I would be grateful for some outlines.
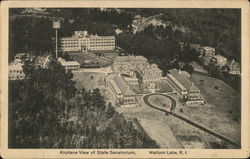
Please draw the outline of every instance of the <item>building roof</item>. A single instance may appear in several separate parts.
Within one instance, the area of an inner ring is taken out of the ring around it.
[[[143,77],[141,78],[144,78],[152,76],[158,76],[160,72],[162,75],[162,70],[160,70],[156,64],[152,64],[150,65],[149,65],[145,67],[143,69],[139,69],[135,70]]]
[[[202,49],[207,50],[216,50],[212,47],[207,46],[203,47],[202,48]]]
[[[184,74],[179,73],[177,69],[172,69],[168,71],[182,84],[185,88],[189,90],[191,89],[195,89],[200,90],[193,84],[192,83],[189,79],[187,79]]]
[[[227,58],[219,54],[217,55],[212,56],[217,59],[227,59]]]
[[[64,66],[69,65],[81,65],[76,61],[61,61],[60,63]]]
[[[167,74],[169,78],[173,81],[179,86],[181,90],[187,90],[175,77],[171,74]]]
[[[115,62],[147,62],[148,61],[145,57],[141,56],[118,56],[115,60]]]
[[[11,63],[13,64],[10,64],[8,68],[10,69],[8,70],[22,70],[23,68],[22,69],[23,64],[21,63],[15,63],[17,64]]]
[[[117,85],[115,81],[112,79],[110,79],[109,82],[111,83],[117,94],[122,94],[121,90],[120,89]]]
[[[128,84],[123,80],[121,76],[117,75],[118,76],[115,76],[114,80],[117,85],[124,95],[134,95],[135,94],[130,88]]]

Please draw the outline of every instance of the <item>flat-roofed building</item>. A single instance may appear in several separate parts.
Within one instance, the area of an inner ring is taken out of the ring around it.
[[[115,48],[115,37],[113,36],[104,36],[92,35],[88,35],[87,31],[75,31],[73,36],[71,37],[63,37],[60,39],[61,49],[64,52],[71,52],[80,51],[84,52],[94,50],[114,50]]]
[[[205,46],[206,47],[201,47],[200,51],[200,55],[203,56],[209,57],[213,57],[214,54],[215,56],[215,49],[211,47]]]
[[[25,78],[25,74],[24,74],[22,66],[24,65],[21,63],[13,63],[9,65],[8,69],[9,71],[9,75],[8,73],[9,80],[21,80]]]
[[[113,79],[109,79],[109,83],[108,81],[109,87],[116,98],[120,101],[122,105],[131,105],[136,104],[136,95],[134,91],[130,89],[129,85],[127,84],[125,80],[124,81],[120,75],[116,75]]]
[[[201,103],[205,102],[204,101],[200,94],[200,92],[199,88],[196,87],[193,82],[190,81],[185,74],[182,74],[182,72],[177,70],[178,69],[173,69],[168,71],[171,73],[167,74],[167,78],[169,83],[177,92],[181,97],[185,99],[188,104]]]
[[[59,57],[58,60],[61,64],[63,67],[64,65],[64,67],[66,71],[71,70],[72,71],[76,71],[80,69],[80,64],[76,61],[66,61],[63,59]]]

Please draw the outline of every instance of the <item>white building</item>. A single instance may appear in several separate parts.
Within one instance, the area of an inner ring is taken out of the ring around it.
[[[65,52],[70,51],[68,52],[76,51],[80,51],[85,52],[89,50],[91,51],[94,50],[114,50],[115,48],[115,37],[113,36],[104,36],[92,35],[88,35],[87,31],[75,31],[73,36],[71,37],[64,37],[60,39],[61,48],[63,52]]]
[[[24,74],[22,66],[24,65],[21,63],[14,63],[10,65],[9,64],[8,70],[9,68],[9,75],[8,73],[9,79],[10,80],[21,80],[25,78],[25,74]]]
[[[137,103],[136,96],[135,92],[131,89],[126,81],[124,81],[120,75],[116,75],[113,79],[109,79],[108,86],[109,84],[109,87],[116,98],[122,105],[135,105]]]
[[[216,63],[217,65],[221,67],[226,65],[227,63],[227,58],[221,55],[215,55],[214,54],[213,59]]]
[[[59,57],[58,60],[61,64],[63,67],[64,65],[64,67],[66,71],[71,70],[72,71],[76,71],[80,69],[80,64],[76,61],[66,61],[63,59]]]
[[[200,50],[200,55],[202,56],[209,57],[213,57],[214,54],[215,56],[215,49],[211,47],[205,46],[206,47],[202,47]]]

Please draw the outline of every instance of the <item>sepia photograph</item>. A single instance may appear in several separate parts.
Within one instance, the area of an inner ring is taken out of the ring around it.
[[[243,65],[242,38],[242,8],[205,8],[123,7],[44,7],[8,7],[8,39],[7,60],[8,81],[6,86],[8,90],[6,111],[7,115],[7,149],[17,150],[47,149],[60,150],[58,154],[63,155],[85,154],[81,149],[98,150],[90,152],[100,155],[132,155],[137,153],[133,150],[148,149],[150,155],[182,155],[187,154],[186,149],[223,150],[240,150],[242,146],[242,88]],[[175,151],[171,149],[179,149],[184,151]]]

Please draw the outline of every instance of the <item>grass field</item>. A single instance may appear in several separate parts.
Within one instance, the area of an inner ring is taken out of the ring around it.
[[[180,143],[185,147],[192,148],[217,148],[218,144],[221,147],[219,139],[215,137],[198,129],[198,128],[192,126],[181,120],[169,115],[168,116],[163,112],[159,111],[148,106],[143,102],[142,97],[138,97],[138,101],[142,107],[135,107],[131,108],[125,107],[120,107],[116,110],[124,115],[127,119],[131,119],[136,118],[139,120],[143,127],[150,136],[153,139],[160,145],[164,147],[176,148],[181,145],[177,143],[172,141],[176,140],[176,136],[178,138]],[[184,138],[186,137],[178,137],[181,136],[196,136],[194,140],[189,141]],[[228,145],[224,148],[235,148]],[[173,132],[165,133],[161,133],[169,131],[170,130]],[[212,143],[218,143],[215,147]],[[174,138],[169,140],[169,137]]]
[[[232,88],[222,81],[211,77],[204,76],[193,74],[190,79],[195,82],[196,86],[200,88],[202,94],[205,100],[206,104],[202,105],[194,106],[181,106],[178,108],[182,108],[183,112],[184,113],[180,113],[180,114],[189,118],[213,130],[226,136],[239,143],[240,143],[240,134],[241,136],[240,129],[241,128],[240,121],[241,107],[240,98],[240,94]]]
[[[83,88],[87,89],[88,90],[92,90],[96,88],[99,88],[98,83],[100,82],[100,78],[105,76],[105,74],[103,73],[99,73],[83,72],[78,72],[74,73],[74,75],[73,80],[76,81],[76,88],[80,89]]]
[[[150,95],[148,99],[151,104],[162,107],[170,109],[172,103],[170,99],[168,97],[160,95]]]

